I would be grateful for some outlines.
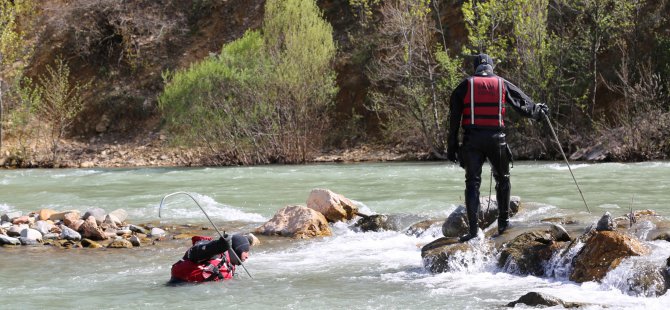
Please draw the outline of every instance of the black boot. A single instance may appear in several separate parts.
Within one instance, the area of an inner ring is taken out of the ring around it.
[[[509,215],[510,193],[510,188],[509,179],[505,180],[508,181],[501,184],[496,184],[496,198],[498,206],[498,235],[502,235],[509,226]]]
[[[459,240],[461,242],[465,242],[476,237],[479,228],[478,225],[478,216],[480,204],[479,203],[479,195],[478,191],[468,190],[466,188],[466,208],[467,212],[469,233],[466,235],[460,237]]]

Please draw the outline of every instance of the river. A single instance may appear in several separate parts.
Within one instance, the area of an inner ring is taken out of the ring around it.
[[[592,309],[668,309],[670,293],[657,297],[640,297],[626,291],[619,282],[631,264],[626,264],[602,282],[573,283],[562,276],[550,278],[512,275],[498,270],[495,258],[481,258],[455,272],[431,274],[423,268],[420,252],[422,246],[435,239],[435,235],[409,236],[401,232],[356,232],[348,222],[333,225],[333,236],[310,240],[271,239],[252,249],[251,256],[245,265],[254,279],[241,272],[235,281],[176,287],[166,286],[172,264],[182,256],[188,245],[188,240],[171,240],[130,250],[104,249],[78,249],[62,250],[49,247],[0,247],[0,309],[77,309],[81,308],[136,309],[143,308],[192,309],[215,308],[258,309],[480,309],[499,308],[529,291],[538,291],[569,301],[588,303]],[[164,224],[188,223],[211,226],[198,207],[186,197],[169,197],[158,219],[158,206],[162,197],[172,192],[183,191],[193,193],[217,226],[230,232],[253,230],[272,217],[277,210],[287,205],[304,204],[312,188],[326,188],[359,202],[363,212],[398,215],[407,221],[434,218],[445,218],[463,201],[464,171],[454,164],[430,162],[426,163],[388,163],[332,164],[207,168],[71,169],[0,170],[0,214],[13,211],[31,212],[44,208],[59,210],[102,208],[108,211],[120,208],[127,210],[132,223],[160,222]],[[606,210],[619,217],[632,209],[652,209],[662,216],[670,217],[670,162],[573,164],[572,169],[592,213],[588,214],[566,165],[555,162],[516,162],[512,171],[512,194],[527,202],[537,202],[541,206],[523,210],[511,220],[513,226],[557,216],[575,216],[595,222]],[[664,261],[670,254],[670,242],[654,241],[652,260]],[[484,168],[481,192],[484,196],[489,190],[489,170]],[[215,235],[211,228],[202,234]]]

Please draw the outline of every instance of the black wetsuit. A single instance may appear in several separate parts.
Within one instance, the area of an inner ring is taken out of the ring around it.
[[[509,210],[509,203],[511,188],[509,170],[509,166],[512,156],[505,139],[504,126],[488,126],[464,125],[463,142],[459,149],[458,140],[459,129],[462,125],[462,118],[465,107],[464,103],[466,96],[469,96],[469,79],[464,79],[453,92],[450,99],[450,127],[448,141],[448,148],[453,151],[458,150],[458,156],[461,166],[466,170],[465,181],[466,185],[465,194],[465,202],[467,211],[470,237],[476,236],[478,227],[479,202],[482,166],[485,160],[489,160],[496,183],[496,196],[499,214],[498,222],[500,232],[508,226]],[[536,104],[516,86],[502,78],[502,83],[504,91],[504,102],[522,115],[528,117],[533,117]],[[489,73],[487,77],[496,76]]]

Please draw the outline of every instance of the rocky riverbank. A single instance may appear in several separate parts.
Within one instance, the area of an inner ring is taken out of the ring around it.
[[[16,148],[12,143],[5,142],[3,149],[7,151],[0,154],[0,168],[88,168],[99,167],[106,168],[129,167],[190,167],[239,165],[235,160],[224,155],[215,153],[205,147],[194,148],[174,147],[170,145],[166,136],[160,133],[152,133],[143,138],[124,142],[122,138],[117,139],[113,137],[99,138],[92,138],[88,141],[62,140],[60,144],[57,161],[52,160],[50,151],[34,149],[30,151],[31,157],[19,156],[7,150]],[[326,149],[313,153],[311,157],[307,158],[307,163],[340,162],[371,162],[425,160],[430,159],[427,153],[407,149],[399,147],[387,147],[382,145],[366,144],[346,149]]]

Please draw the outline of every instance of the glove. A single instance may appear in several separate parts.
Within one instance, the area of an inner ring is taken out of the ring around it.
[[[448,148],[447,153],[447,159],[452,162],[457,163],[458,163],[457,148],[455,148],[451,147],[453,148]]]
[[[549,114],[549,110],[546,104],[542,103],[536,103],[534,107],[533,114],[533,118],[538,121],[542,121],[543,115],[547,115]]]
[[[222,238],[221,236],[217,242],[217,246],[220,252],[222,253],[230,249],[230,248],[232,244],[232,237],[228,235],[228,234],[224,232],[224,234]]]

